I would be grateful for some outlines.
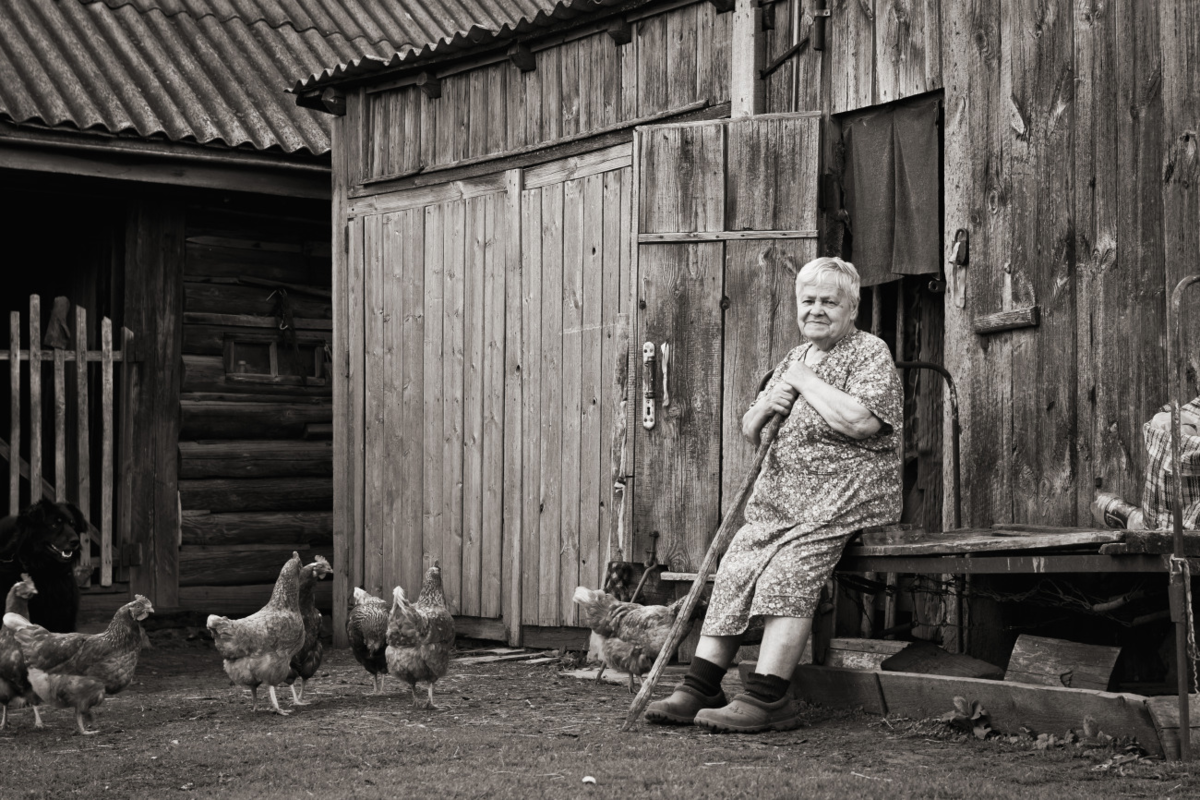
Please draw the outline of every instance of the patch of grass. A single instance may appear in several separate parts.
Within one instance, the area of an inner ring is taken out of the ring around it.
[[[632,697],[621,687],[559,677],[555,665],[475,664],[451,672],[434,693],[440,710],[413,710],[407,690],[389,679],[384,697],[369,696],[370,680],[346,651],[333,651],[307,691],[314,703],[285,718],[250,711],[249,692],[229,686],[210,642],[169,640],[144,653],[135,684],[98,709],[98,737],[74,736],[70,712],[47,711],[48,730],[34,731],[29,711],[10,713],[10,728],[0,733],[6,768],[0,772],[0,797],[258,798],[265,797],[385,798],[706,798],[710,797],[899,798],[1024,798],[1185,797],[1200,794],[1200,785],[1183,765],[1155,762],[1137,765],[1123,776],[1096,770],[1097,758],[1063,750],[1039,751],[1000,740],[977,741],[970,735],[937,736],[930,730],[852,712],[815,707],[804,709],[805,728],[758,736],[715,736],[695,729],[643,726],[624,734],[618,731]],[[739,688],[732,671],[727,689]]]

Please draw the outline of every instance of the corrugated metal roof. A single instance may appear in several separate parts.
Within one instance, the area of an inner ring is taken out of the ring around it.
[[[297,78],[330,63],[348,63],[360,58],[387,59],[396,52],[395,36],[425,35],[416,23],[409,23],[413,33],[401,33],[399,6],[377,2],[345,4],[332,0],[0,0],[0,118],[16,123],[99,131],[122,135],[297,153],[323,154],[329,150],[328,116],[297,106],[284,90]]]
[[[437,37],[427,37],[424,41],[408,40],[409,45],[386,56],[364,53],[349,60],[339,62],[296,82],[291,91],[298,93],[311,91],[321,86],[413,63],[425,58],[475,48],[487,41],[507,38],[538,28],[573,19],[603,7],[632,4],[627,0],[401,0],[404,6],[411,10],[419,9],[433,19],[444,19],[443,29]]]

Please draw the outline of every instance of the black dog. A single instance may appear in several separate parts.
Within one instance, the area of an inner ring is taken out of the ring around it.
[[[74,574],[81,555],[79,532],[87,530],[87,523],[80,509],[70,503],[57,503],[43,498],[17,515],[0,519],[0,596],[6,596],[11,586],[21,581],[21,573],[29,573],[38,592],[29,601],[30,620],[54,632],[75,632],[81,594]]]

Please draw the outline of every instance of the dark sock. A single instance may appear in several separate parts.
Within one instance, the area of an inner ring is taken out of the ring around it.
[[[773,703],[782,699],[786,694],[790,685],[790,681],[779,676],[768,674],[751,673],[746,679],[745,688],[747,694],[765,703]]]
[[[710,697],[717,695],[721,692],[721,683],[727,670],[703,658],[694,657],[684,678],[683,683],[704,695]]]

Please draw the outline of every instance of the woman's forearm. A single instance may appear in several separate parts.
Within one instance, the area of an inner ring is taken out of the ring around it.
[[[773,414],[770,404],[765,397],[751,405],[742,420],[742,437],[751,444],[757,446],[760,442],[761,431]]]
[[[826,421],[835,430],[854,439],[865,439],[877,433],[882,426],[882,421],[854,397],[810,374],[792,385],[804,396],[806,400]]]

